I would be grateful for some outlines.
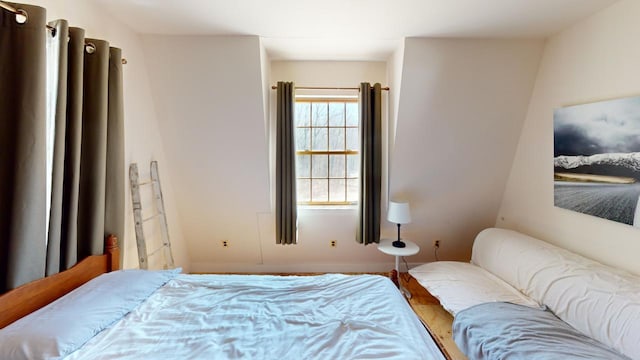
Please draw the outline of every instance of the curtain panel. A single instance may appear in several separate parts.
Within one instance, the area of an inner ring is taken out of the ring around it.
[[[18,24],[13,13],[0,9],[0,190],[0,292],[43,276],[45,263],[46,207],[45,139],[46,135],[46,70],[46,11],[40,7],[24,5],[20,7],[29,13],[29,22]]]
[[[124,241],[124,188],[122,62],[120,49],[110,48],[107,41],[86,38],[82,29],[70,28],[65,20],[57,20],[48,24],[52,30],[46,30],[46,10],[40,7],[13,3],[15,8],[24,10],[28,14],[26,23],[17,23],[15,13],[0,9],[0,153],[0,286],[0,291],[8,290],[30,281],[67,269],[86,256],[102,254],[104,234],[114,234]]]
[[[379,242],[380,236],[381,190],[382,162],[382,129],[381,120],[382,116],[381,105],[381,85],[377,82],[373,87],[368,83],[360,83],[360,96],[361,150],[360,189],[360,197],[358,213],[359,219],[356,237],[357,241],[365,245]]]
[[[295,87],[293,82],[277,82],[276,147],[276,243],[281,244],[297,244],[297,209],[296,186],[294,117],[295,95]]]

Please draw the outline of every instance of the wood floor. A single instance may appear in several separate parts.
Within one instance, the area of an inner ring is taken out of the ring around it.
[[[446,357],[451,360],[467,360],[466,356],[459,350],[452,338],[451,326],[454,318],[440,306],[439,301],[430,294],[408,273],[401,273],[399,277],[399,281],[412,296],[408,301],[425,326],[429,331],[442,350]]]

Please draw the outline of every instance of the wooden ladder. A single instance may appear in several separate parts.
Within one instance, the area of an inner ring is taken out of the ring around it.
[[[150,180],[142,182],[139,181],[139,174],[136,162],[131,164],[129,170],[129,176],[131,188],[131,195],[135,225],[135,230],[139,264],[139,269],[148,269],[149,265],[149,260],[152,256],[164,254],[164,262],[163,269],[169,269],[175,267],[172,253],[167,221],[160,181],[157,161],[151,161],[150,168]],[[148,250],[143,224],[153,220],[159,221],[160,230],[162,237],[160,246],[154,249]],[[150,185],[152,186],[155,209],[155,213],[143,219],[143,208],[140,193],[140,187]]]

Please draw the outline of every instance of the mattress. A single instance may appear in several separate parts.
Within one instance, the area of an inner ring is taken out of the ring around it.
[[[387,278],[371,275],[352,276],[335,274],[319,276],[303,276],[179,275],[157,290],[145,301],[124,317],[92,338],[76,351],[65,357],[66,360],[89,359],[313,359],[445,359],[403,297]]]

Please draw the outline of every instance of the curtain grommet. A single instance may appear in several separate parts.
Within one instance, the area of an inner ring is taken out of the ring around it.
[[[26,10],[22,9],[16,9],[15,15],[15,19],[16,23],[20,24],[24,24],[28,22],[28,14]]]
[[[46,25],[46,27],[49,31],[50,29],[51,35],[54,39],[55,38],[57,34],[57,28],[53,26],[49,25]]]
[[[86,43],[85,46],[85,50],[88,54],[92,54],[95,53],[96,49],[96,46],[92,43]]]

